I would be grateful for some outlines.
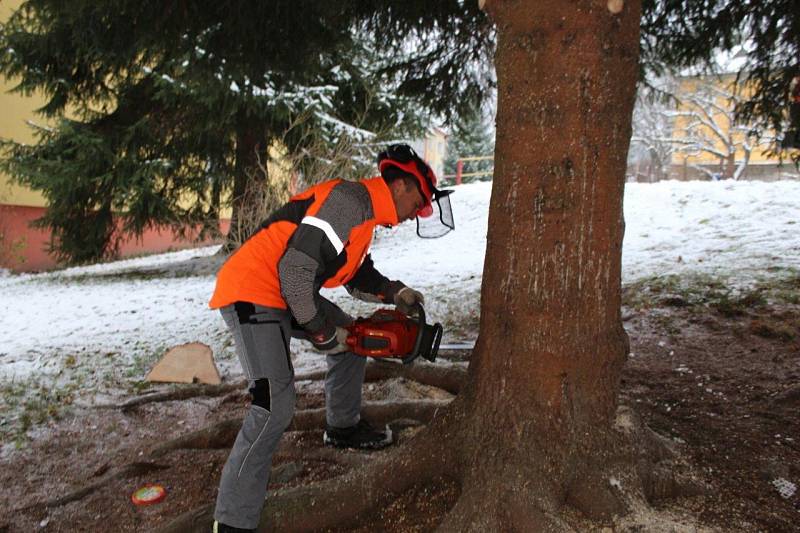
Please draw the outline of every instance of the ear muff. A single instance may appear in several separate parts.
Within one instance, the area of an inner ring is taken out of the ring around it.
[[[433,213],[433,208],[431,203],[429,203],[421,208],[417,211],[416,216],[423,218],[427,218],[431,216]]]

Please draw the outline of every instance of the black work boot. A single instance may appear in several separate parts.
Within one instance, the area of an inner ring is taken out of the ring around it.
[[[238,528],[231,526],[226,525],[222,523],[215,521],[213,526],[212,533],[255,533],[257,529],[248,529]]]
[[[324,434],[323,439],[325,445],[340,448],[369,449],[380,449],[389,445],[393,442],[392,433],[388,426],[382,431],[374,429],[368,422],[362,419],[356,425],[345,428],[338,428],[330,426],[326,426],[326,430]]]

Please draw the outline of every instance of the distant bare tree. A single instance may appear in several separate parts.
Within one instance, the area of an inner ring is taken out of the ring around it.
[[[632,135],[628,163],[629,172],[635,174],[637,181],[655,182],[667,178],[669,174],[669,167],[674,150],[674,145],[672,135],[674,118],[671,113],[677,108],[674,93],[675,85],[674,78],[663,78],[656,81],[639,85],[632,121]]]
[[[742,94],[742,87],[731,81],[718,77],[698,77],[692,91],[682,91],[676,97],[680,103],[677,110],[669,112],[674,118],[675,128],[672,141],[676,151],[691,156],[710,155],[719,161],[719,167],[690,162],[689,166],[714,179],[719,177],[737,180],[743,176],[754,150],[759,149],[768,150],[770,144],[775,143],[775,136],[771,132],[757,131],[752,124],[746,124],[735,120],[735,109],[747,99]]]

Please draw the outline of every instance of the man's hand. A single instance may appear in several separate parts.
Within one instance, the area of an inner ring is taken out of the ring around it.
[[[420,292],[409,287],[402,287],[394,296],[393,300],[396,307],[399,311],[407,315],[411,315],[414,310],[415,303],[424,304],[424,297]]]
[[[350,347],[346,344],[346,340],[350,333],[344,328],[331,326],[317,333],[309,334],[309,338],[316,349],[321,352],[331,355],[351,350]]]

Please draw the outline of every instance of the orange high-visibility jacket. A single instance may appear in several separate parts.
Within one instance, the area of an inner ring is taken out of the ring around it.
[[[387,280],[376,271],[367,255],[376,225],[395,226],[398,222],[396,209],[388,186],[382,178],[378,177],[357,182],[366,187],[371,203],[371,217],[352,227],[346,240],[339,238],[327,222],[316,217],[332,190],[343,181],[339,179],[321,183],[295,196],[284,206],[273,214],[252,237],[247,240],[226,262],[218,273],[216,288],[209,304],[210,308],[219,308],[241,301],[276,308],[288,308],[287,303],[282,294],[278,266],[288,247],[298,245],[292,239],[299,227],[303,226],[307,230],[325,232],[325,239],[333,245],[336,255],[329,254],[322,266],[322,273],[316,281],[318,285],[330,288],[347,284],[358,274],[360,279],[365,269],[380,277],[382,283]],[[373,288],[377,286],[373,280],[370,284]],[[377,294],[376,290],[368,290],[373,294]]]

